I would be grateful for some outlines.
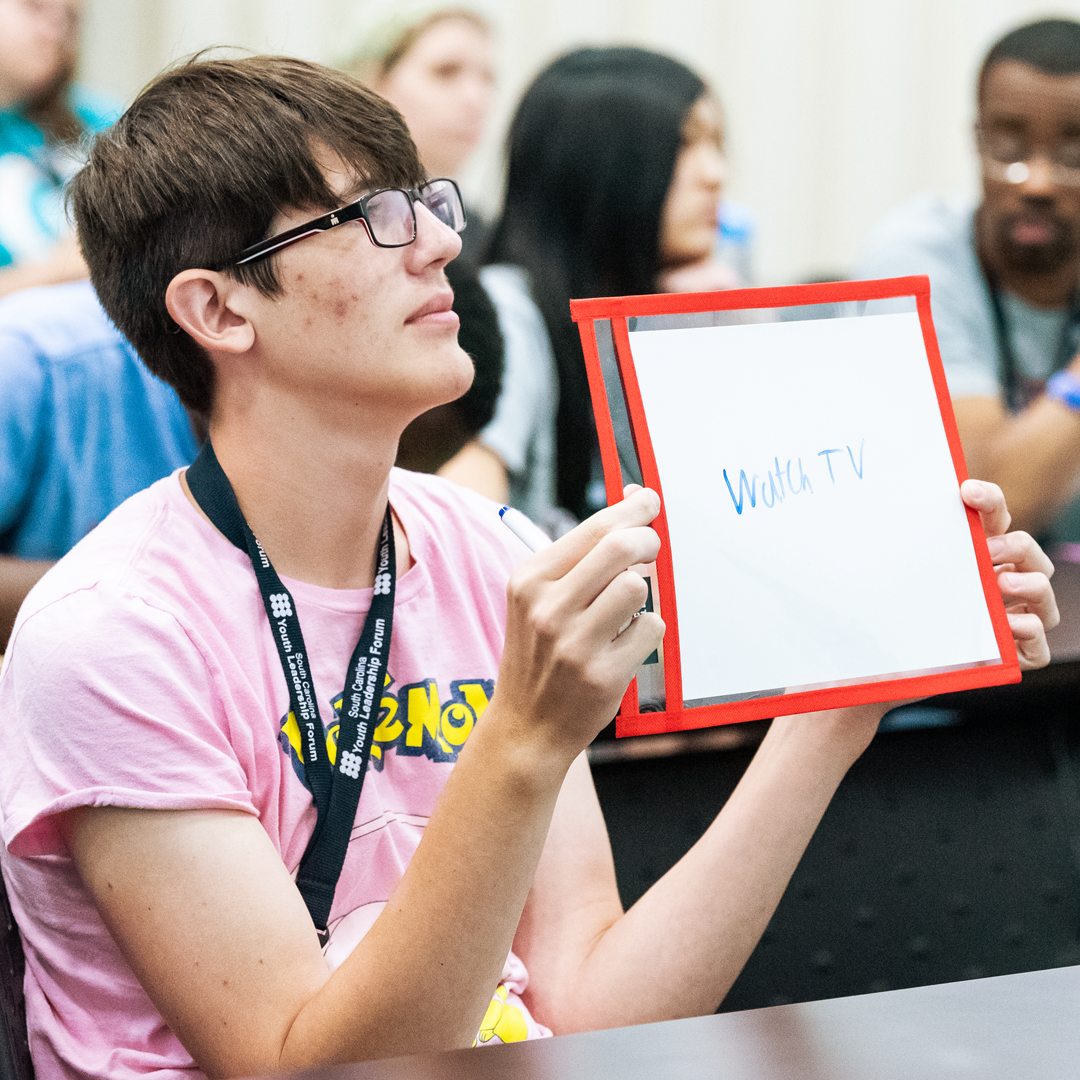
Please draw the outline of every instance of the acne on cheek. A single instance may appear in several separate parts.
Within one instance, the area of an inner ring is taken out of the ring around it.
[[[349,302],[340,297],[334,304],[334,314],[338,320],[344,320],[349,313],[350,306]],[[351,301],[359,304],[360,298],[359,294],[351,294]]]

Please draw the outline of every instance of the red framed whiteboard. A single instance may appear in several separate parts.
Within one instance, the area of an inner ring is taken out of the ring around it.
[[[618,736],[675,731],[862,703],[897,700],[1019,681],[1020,667],[978,516],[960,501],[959,486],[967,475],[930,314],[930,282],[923,276],[876,281],[570,301],[583,346],[609,503],[621,499],[625,482],[640,481],[660,493],[663,507],[654,525],[663,541],[655,568],[649,568],[650,600],[666,621],[666,639],[628,687],[616,725]]]

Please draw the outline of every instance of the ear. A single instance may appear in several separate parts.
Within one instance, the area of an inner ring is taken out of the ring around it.
[[[238,284],[216,272],[199,269],[190,269],[182,272],[172,279],[166,291],[166,307],[173,320],[201,346],[210,352],[240,354],[249,351],[255,341],[255,328],[245,315],[234,309],[231,302]]]

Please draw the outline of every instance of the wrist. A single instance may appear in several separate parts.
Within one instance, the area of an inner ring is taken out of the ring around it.
[[[1059,402],[1075,414],[1080,414],[1080,375],[1073,372],[1069,367],[1055,373],[1047,382],[1045,393],[1048,398]]]
[[[865,750],[873,739],[881,719],[897,702],[862,705],[813,713],[791,715],[774,719],[769,732],[780,744],[797,746],[799,755],[808,761],[815,760],[819,768],[830,766],[836,768],[842,776]]]
[[[551,791],[558,792],[576,755],[572,748],[557,744],[543,737],[543,725],[515,723],[519,718],[515,710],[499,702],[497,691],[463,748],[463,754],[475,755],[504,774],[507,782],[525,797],[545,798]]]

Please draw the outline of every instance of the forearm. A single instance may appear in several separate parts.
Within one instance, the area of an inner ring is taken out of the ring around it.
[[[535,1011],[558,1032],[620,1026],[709,1013],[716,1009],[759,940],[831,798],[844,775],[868,743],[887,705],[778,719],[719,816],[691,851],[625,914],[598,933],[583,951],[578,970],[564,969]]]
[[[986,399],[962,399],[955,402],[957,419],[970,475],[996,483],[1003,489],[1014,527],[1036,534],[1045,527],[1075,492],[1080,478],[1080,416],[1058,401],[1042,396],[1016,416],[1007,415],[999,406],[990,406]]]
[[[471,1045],[504,965],[558,789],[558,771],[539,772],[492,736],[486,715],[465,746],[404,876],[370,931],[332,975],[318,946],[308,912],[267,833],[253,816],[232,811],[155,811],[106,807],[82,808],[64,816],[63,828],[76,865],[114,939],[151,1000],[203,1071],[210,1077],[240,1076]]]
[[[5,649],[19,608],[32,587],[54,563],[48,561],[38,561],[26,560],[12,556],[0,555],[0,654]]]
[[[539,766],[531,753],[518,753],[493,737],[497,716],[490,715],[476,728],[452,773],[406,873],[378,920],[349,958],[299,1014],[283,1047],[281,1065],[294,1068],[333,1061],[350,1061],[471,1045],[499,980],[543,846],[565,767]],[[401,1017],[413,1013],[422,1001],[423,1024],[401,1024]]]

